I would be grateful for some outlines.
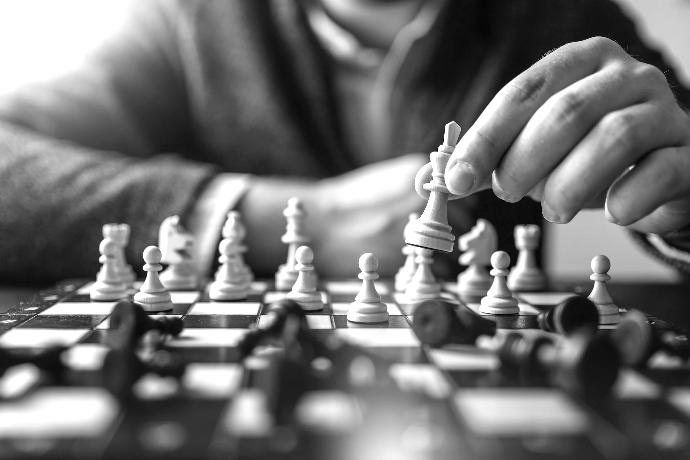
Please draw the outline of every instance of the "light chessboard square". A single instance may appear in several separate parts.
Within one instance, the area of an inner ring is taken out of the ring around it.
[[[247,331],[247,329],[202,328],[190,328],[182,331],[180,335],[176,337],[170,337],[166,344],[173,348],[202,347],[232,347],[236,345],[241,338]]]
[[[114,302],[60,302],[39,313],[39,315],[91,315],[96,316],[109,315],[112,311],[117,302],[113,301]]]
[[[259,302],[200,302],[193,305],[186,315],[258,315],[261,306]]]
[[[421,344],[411,328],[395,328],[391,329],[381,328],[366,328],[358,329],[336,329],[336,334],[340,335],[343,339],[348,340],[354,343],[362,346],[374,348],[381,347],[415,347]]]
[[[331,304],[332,310],[334,315],[347,315],[350,304],[351,303],[335,302]],[[397,305],[393,303],[386,303],[387,311],[389,315],[398,316],[403,314]]]
[[[310,329],[334,329],[334,325],[330,315],[318,315],[308,314],[304,316],[306,317],[307,324]],[[262,315],[259,319],[258,328],[266,328],[269,324],[271,318],[267,315]]]
[[[71,346],[78,342],[91,332],[89,329],[72,329],[26,328],[13,329],[0,336],[0,346],[10,348],[36,347],[41,348],[56,345]]]
[[[448,397],[451,392],[451,385],[443,375],[440,370],[429,364],[407,363],[394,363],[390,369],[390,375],[402,391],[421,392],[433,398],[439,399]]]
[[[445,349],[433,349],[429,350],[429,357],[432,362],[441,369],[452,371],[488,371],[497,369],[501,366],[498,358],[494,353],[484,352],[472,346],[467,345],[465,346],[455,346]]]
[[[171,291],[170,293],[171,297],[171,301],[175,304],[191,304],[197,301],[201,294],[197,291]]]
[[[518,297],[524,302],[534,305],[540,305],[544,306],[551,305],[555,306],[567,298],[574,296],[575,294],[571,292],[526,292],[517,294]]]
[[[662,391],[661,387],[646,377],[635,371],[630,369],[622,369],[619,375],[613,390],[613,394],[620,399],[654,399],[659,397]]]
[[[63,353],[62,359],[66,366],[71,369],[85,371],[96,371],[102,369],[104,360],[109,348],[102,344],[76,344]]]
[[[241,385],[244,373],[242,365],[234,363],[190,363],[187,367],[183,380],[183,387],[190,393],[198,397],[225,398],[237,392]]]

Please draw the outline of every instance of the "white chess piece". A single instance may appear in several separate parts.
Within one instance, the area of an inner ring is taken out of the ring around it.
[[[236,255],[239,266],[241,270],[244,274],[247,285],[250,285],[254,279],[254,274],[244,260],[243,254],[247,251],[244,241],[246,236],[246,229],[241,219],[241,214],[237,211],[233,210],[228,212],[226,220],[222,229],[222,237],[231,240],[237,249]]]
[[[143,253],[143,258],[145,262],[143,269],[147,272],[145,280],[140,289],[134,296],[134,302],[141,306],[145,311],[152,312],[157,312],[171,310],[173,306],[170,293],[160,281],[159,274],[163,267],[160,263],[163,255],[157,246],[148,246]]]
[[[378,259],[374,253],[366,253],[359,257],[359,268],[361,272],[357,277],[362,280],[362,286],[354,301],[350,304],[347,315],[348,321],[360,323],[376,323],[388,321],[389,316],[386,304],[381,302],[381,298],[376,289],[374,281],[380,277],[377,272],[379,263]]]
[[[119,249],[118,244],[109,238],[104,238],[99,245],[99,251],[101,255],[99,261],[102,265],[97,277],[96,282],[91,286],[90,293],[90,299],[96,301],[109,301],[121,299],[127,297],[127,285],[121,280],[117,271],[117,261],[116,256]]]
[[[215,279],[209,288],[209,299],[216,301],[225,301],[245,299],[249,292],[249,283],[244,269],[240,259],[241,249],[231,238],[223,238],[219,244],[219,251],[220,255],[219,260],[221,264],[215,275]]]
[[[275,275],[275,283],[276,289],[283,291],[290,290],[297,279],[298,273],[295,267],[295,252],[299,246],[305,245],[309,242],[309,238],[305,233],[304,225],[307,214],[299,198],[293,197],[288,200],[287,206],[283,213],[286,219],[286,230],[280,239],[283,243],[288,245],[288,251],[286,263],[279,266],[278,270]]]
[[[415,222],[409,235],[406,239],[406,244],[447,252],[452,252],[454,245],[454,236],[452,232],[452,227],[448,224],[447,209],[448,200],[455,196],[448,191],[445,181],[445,169],[449,159],[458,141],[461,130],[458,124],[450,121],[445,128],[443,145],[439,146],[437,151],[430,154],[430,160],[432,167],[432,180],[422,187],[430,193],[427,204],[421,216]]]
[[[415,249],[417,269],[407,286],[404,293],[404,302],[413,303],[429,299],[439,298],[441,295],[441,285],[436,280],[431,269],[431,264],[433,263],[432,252],[430,249],[418,247]]]
[[[620,322],[620,315],[619,310],[613,301],[608,291],[606,284],[610,279],[608,272],[611,266],[609,258],[604,255],[596,255],[591,262],[591,269],[593,273],[590,275],[590,279],[594,282],[592,291],[588,297],[597,307],[599,311],[600,319],[599,323],[603,325],[616,324]]]
[[[290,292],[286,296],[287,298],[295,301],[305,310],[309,311],[322,309],[324,305],[322,300],[321,293],[317,291],[317,282],[314,273],[313,261],[314,257],[312,249],[307,246],[300,246],[295,252],[296,263],[295,267],[298,272],[298,277]]]
[[[116,268],[119,277],[126,286],[131,286],[137,278],[131,265],[127,264],[125,256],[125,250],[129,242],[131,229],[129,225],[125,223],[110,223],[102,225],[102,233],[104,238],[109,238],[117,244],[118,249],[115,257],[117,261]]]
[[[485,296],[493,281],[486,267],[490,262],[491,255],[497,250],[498,240],[496,230],[490,222],[484,219],[478,219],[474,227],[467,233],[461,236],[458,240],[459,249],[463,252],[459,258],[459,263],[469,267],[457,276],[457,291],[459,298],[465,302],[479,302]]]
[[[512,293],[507,285],[508,268],[510,264],[510,257],[505,251],[496,251],[491,257],[491,261],[492,269],[490,273],[494,278],[492,285],[484,298],[481,299],[479,313],[499,315],[518,314],[519,310],[517,299],[513,297]]]
[[[410,282],[416,270],[415,253],[414,246],[405,244],[402,249],[402,253],[406,257],[403,265],[396,274],[394,280],[394,287],[397,292],[404,292],[408,283]],[[413,223],[419,218],[419,214],[415,213],[411,213],[409,216],[408,221],[404,228],[403,235],[406,240],[412,229]]]
[[[161,281],[166,288],[171,289],[195,289],[198,285],[198,278],[196,272],[195,263],[193,257],[194,237],[183,228],[178,215],[167,217],[162,223],[159,230],[159,247],[162,253],[162,262],[169,265],[160,275]]]
[[[513,291],[541,291],[547,288],[547,279],[543,272],[538,266],[536,260],[535,252],[539,245],[541,233],[539,226],[532,224],[530,225],[519,225],[515,227],[514,232],[515,245],[519,252],[517,263],[511,270],[508,279],[508,286]]]

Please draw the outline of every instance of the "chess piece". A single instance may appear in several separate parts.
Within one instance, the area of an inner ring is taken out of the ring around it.
[[[244,275],[246,283],[248,287],[254,280],[254,274],[244,260],[243,254],[247,251],[244,241],[246,236],[246,229],[241,219],[241,214],[237,211],[233,210],[233,211],[228,212],[226,221],[222,229],[222,236],[224,239],[228,239],[235,245],[237,250],[236,255],[238,268]]]
[[[432,180],[422,187],[430,193],[427,204],[420,218],[416,220],[405,242],[412,245],[447,252],[452,252],[454,244],[454,236],[452,232],[452,227],[448,224],[447,209],[447,202],[452,197],[446,186],[445,179],[445,169],[449,159],[459,139],[461,128],[454,122],[449,122],[445,128],[443,145],[439,146],[437,151],[430,154],[430,160],[432,167]]]
[[[405,257],[405,261],[403,265],[396,274],[394,280],[394,287],[397,292],[404,292],[405,288],[412,278],[416,270],[415,255],[414,246],[405,244],[402,249],[402,252]],[[411,213],[408,218],[408,222],[405,226],[403,233],[406,240],[411,233],[413,223],[420,217],[417,213]]]
[[[496,230],[490,222],[484,219],[478,219],[474,227],[467,233],[461,236],[458,241],[459,249],[463,252],[459,258],[459,263],[469,267],[457,276],[457,291],[459,298],[465,302],[473,303],[478,302],[485,296],[492,283],[492,278],[486,268],[490,263],[490,257],[497,250],[498,240]]]
[[[413,329],[421,342],[432,347],[440,347],[447,344],[473,344],[480,335],[494,335],[496,330],[496,323],[489,319],[482,317],[463,305],[458,305],[442,300],[429,300],[421,302],[413,311]]]
[[[612,338],[617,347],[623,361],[626,365],[639,368],[644,366],[652,355],[658,351],[663,351],[684,361],[690,360],[690,343],[687,335],[672,329],[663,327],[658,324],[652,324],[644,314],[637,310],[630,310],[622,319],[612,334]]]
[[[62,378],[66,367],[62,359],[62,354],[65,350],[65,346],[59,346],[55,345],[48,348],[37,350],[15,350],[0,348],[0,378],[12,367],[25,364],[31,364],[53,378],[59,380]]]
[[[142,360],[130,347],[122,349],[110,349],[104,359],[102,373],[104,386],[118,399],[126,400],[132,397],[132,387],[144,374],[151,373],[164,377],[172,377],[179,379],[185,374],[186,364],[177,356],[165,350],[157,350],[149,361]]]
[[[298,303],[306,311],[321,310],[324,306],[320,292],[317,291],[317,284],[316,279],[313,274],[314,270],[313,264],[314,255],[312,249],[307,246],[300,246],[295,252],[295,257],[296,263],[295,268],[298,272],[298,276],[296,281],[291,290],[286,297]]]
[[[578,331],[586,331],[593,335],[598,330],[599,322],[599,312],[596,306],[587,298],[578,295],[574,295],[567,298],[551,309],[541,312],[537,318],[540,328],[548,332],[552,332],[567,336],[571,335]]]
[[[508,277],[508,285],[511,290],[519,292],[534,291],[540,291],[545,289],[547,285],[547,281],[545,276],[541,269],[537,266],[535,252],[539,245],[541,233],[540,228],[536,225],[519,225],[514,228],[514,237],[516,247],[519,251],[518,259],[516,265],[512,268]]]
[[[141,306],[146,312],[159,312],[173,309],[170,293],[161,282],[159,277],[159,273],[162,269],[161,261],[162,255],[160,249],[155,246],[148,246],[143,253],[143,258],[145,262],[143,269],[147,272],[145,280],[140,289],[134,296],[134,302]]]
[[[288,245],[288,251],[286,263],[279,266],[278,270],[275,275],[275,281],[276,289],[284,291],[291,289],[297,279],[298,273],[295,267],[295,252],[298,247],[308,243],[309,239],[304,230],[305,221],[307,214],[299,198],[293,197],[288,200],[287,206],[283,213],[286,219],[286,230],[280,239],[283,243]]]
[[[490,260],[492,267],[490,273],[494,278],[491,286],[486,296],[481,299],[480,306],[480,313],[497,315],[518,314],[519,310],[517,299],[513,297],[512,293],[507,285],[507,276],[509,272],[507,269],[510,264],[510,257],[505,251],[495,251]]]
[[[619,323],[620,319],[619,309],[614,303],[608,291],[606,284],[610,279],[608,272],[611,266],[610,261],[605,255],[597,255],[592,259],[591,264],[592,275],[590,275],[590,279],[594,282],[593,288],[588,298],[597,306],[600,316],[600,324],[605,325]]]
[[[162,223],[159,232],[159,247],[162,253],[162,263],[170,265],[160,275],[161,281],[166,288],[171,289],[195,289],[198,285],[198,279],[196,274],[195,263],[192,255],[194,243],[194,239],[192,235],[183,228],[178,215],[167,217]]]
[[[216,273],[214,282],[209,286],[209,299],[216,301],[225,301],[245,299],[249,292],[249,284],[246,272],[240,259],[242,248],[237,242],[237,240],[232,238],[223,238],[219,245],[219,253],[221,254],[219,258],[220,266]]]
[[[355,301],[350,304],[347,315],[347,320],[352,322],[361,323],[372,323],[387,322],[389,317],[386,304],[381,302],[381,298],[376,289],[374,281],[379,278],[378,272],[378,259],[374,253],[365,253],[359,257],[359,268],[361,272],[357,277],[362,280],[362,286],[355,298]]]
[[[125,249],[128,245],[131,231],[129,225],[125,223],[111,223],[109,224],[104,224],[102,228],[103,237],[112,239],[117,244],[118,248],[116,253],[117,267],[117,272],[120,279],[128,288],[132,285],[136,279],[136,276],[131,265],[127,264],[125,257]]]
[[[183,322],[181,318],[173,316],[163,316],[155,319],[147,315],[145,311],[138,305],[128,300],[122,300],[115,305],[110,316],[109,323],[108,342],[111,348],[119,348],[134,347],[142,336],[149,330],[157,330],[164,334],[178,336],[183,329]]]
[[[417,268],[412,278],[405,289],[404,296],[405,302],[414,303],[430,299],[440,298],[441,294],[441,285],[436,280],[431,269],[431,264],[433,263],[432,250],[416,246],[415,251]]]
[[[117,272],[117,262],[116,255],[118,250],[118,246],[112,239],[106,238],[101,241],[99,247],[99,251],[101,255],[99,260],[102,265],[97,277],[96,282],[91,286],[90,293],[91,300],[98,301],[109,301],[121,299],[127,297],[127,288]]]
[[[254,349],[259,345],[267,341],[272,343],[282,337],[286,337],[288,329],[294,337],[301,335],[309,331],[309,328],[304,311],[300,305],[293,300],[287,299],[282,299],[267,306],[264,313],[269,320],[264,322],[259,327],[248,330],[237,343],[236,347],[240,352],[240,356],[243,358],[251,354]]]

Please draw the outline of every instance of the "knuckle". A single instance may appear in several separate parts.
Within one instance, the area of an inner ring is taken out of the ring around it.
[[[636,77],[645,82],[648,82],[655,86],[661,86],[665,87],[668,85],[666,77],[664,73],[657,67],[650,64],[644,63],[638,63],[633,71],[633,73]]]
[[[597,36],[584,40],[583,44],[603,54],[619,54],[623,51],[619,44],[613,40],[607,37],[600,36]]]
[[[635,117],[630,114],[624,113],[610,113],[603,118],[600,123],[603,136],[603,143],[604,151],[624,151],[631,150],[637,142],[638,132],[637,121]]]

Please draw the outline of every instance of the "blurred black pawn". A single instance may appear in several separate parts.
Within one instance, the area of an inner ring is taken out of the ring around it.
[[[422,343],[435,347],[453,343],[460,344],[473,344],[480,335],[494,335],[496,328],[495,322],[482,317],[463,305],[457,305],[441,300],[427,300],[418,304],[413,313],[413,329]]]
[[[37,351],[27,351],[11,350],[0,348],[0,378],[12,367],[25,364],[31,364],[35,366],[46,374],[51,378],[60,381],[63,376],[66,368],[62,360],[62,354],[66,348],[62,346],[54,346],[49,348]]]
[[[618,349],[625,364],[634,367],[642,367],[656,351],[662,350],[684,360],[690,359],[690,344],[686,335],[672,330],[656,328],[641,311],[631,310],[625,315],[612,334],[612,338]]]
[[[599,320],[599,312],[595,304],[587,298],[580,296],[572,296],[567,298],[553,308],[543,312],[538,315],[538,323],[541,329],[550,332],[558,333],[562,335],[568,336],[578,331],[587,331],[593,334],[598,330]]]
[[[132,395],[132,386],[144,375],[150,373],[163,377],[173,377],[179,380],[184,374],[187,366],[176,355],[164,350],[157,351],[149,361],[143,361],[132,349],[125,348],[109,350],[105,357],[102,372],[104,386],[115,396],[120,399],[129,399]]]
[[[267,317],[267,321],[262,327],[249,330],[242,338],[237,345],[240,352],[241,357],[246,357],[253,351],[255,347],[268,341],[274,342],[282,339],[292,342],[296,341],[298,336],[308,329],[305,313],[299,304],[293,300],[288,299],[284,299],[267,306],[265,313]]]
[[[129,348],[134,347],[145,333],[151,330],[157,330],[164,334],[176,336],[180,334],[184,327],[182,319],[174,316],[162,316],[159,318],[152,318],[144,311],[142,307],[128,300],[122,300],[115,305],[110,317],[110,328],[108,336],[109,345],[114,348]]]

